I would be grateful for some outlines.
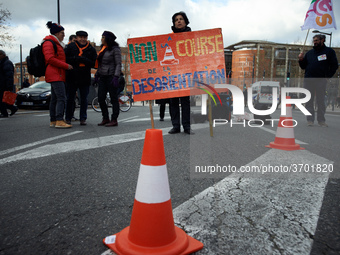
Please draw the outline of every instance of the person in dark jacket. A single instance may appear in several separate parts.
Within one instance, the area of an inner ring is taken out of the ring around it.
[[[170,98],[170,114],[173,127],[168,133],[173,134],[180,133],[180,112],[179,103],[181,103],[182,113],[182,124],[184,131],[184,133],[189,134],[193,134],[190,125],[190,99],[189,95],[184,97]],[[171,27],[174,33],[186,32],[190,32],[192,28],[188,27],[189,21],[186,14],[183,12],[179,12],[172,15],[172,20],[173,26]]]
[[[69,37],[69,40],[67,45],[65,45],[65,52],[69,44],[71,44],[71,43],[76,41],[77,36],[75,34],[71,34]],[[74,115],[76,104],[76,102],[74,104],[72,120],[78,121],[80,119],[77,119]],[[68,94],[69,88],[69,87],[67,83],[66,81],[66,83],[66,99]],[[68,78],[68,73],[70,73],[66,71],[66,80],[67,82]],[[76,101],[77,94],[76,95],[76,96],[74,100]],[[67,107],[67,101],[66,103],[66,109]]]
[[[159,104],[159,109],[160,121],[164,121],[165,114],[166,104],[170,104],[170,99],[158,99],[154,102],[157,104]]]
[[[123,72],[122,71],[119,78],[119,82],[118,95],[124,91],[126,82],[125,79]]]
[[[22,88],[28,88],[30,85],[29,80],[26,78],[25,77],[23,84],[22,83]]]
[[[98,69],[96,75],[95,80],[98,80],[98,99],[102,113],[102,122],[97,125],[101,126],[105,126],[109,127],[118,125],[117,118],[118,120],[119,112],[118,92],[119,84],[119,79],[121,72],[121,51],[119,46],[116,40],[116,36],[112,32],[108,31],[104,31],[101,38],[102,47],[98,55],[97,60]],[[105,100],[108,92],[109,92],[111,100],[112,106],[112,111],[111,120],[110,122],[108,108]]]
[[[314,98],[316,95],[317,107],[318,105],[317,114],[317,119],[318,123],[321,127],[325,127],[329,126],[325,122],[325,96],[327,84],[327,79],[331,78],[335,73],[338,67],[338,61],[334,50],[330,48],[325,46],[325,36],[320,34],[313,36],[313,49],[307,52],[304,57],[303,53],[299,54],[299,64],[301,68],[305,70],[304,88],[310,91],[311,95],[311,99],[306,103],[306,109],[313,115],[307,116],[307,120],[308,126],[313,126],[315,118],[314,103]]]
[[[64,120],[64,113],[66,102],[66,90],[65,85],[66,77],[65,71],[73,69],[72,65],[67,64],[64,50],[65,44],[62,42],[65,36],[64,29],[61,25],[48,21],[47,26],[50,30],[50,34],[44,38],[44,41],[48,39],[53,41],[57,47],[57,53],[55,53],[53,44],[49,41],[43,42],[43,52],[45,59],[46,66],[45,77],[46,82],[51,83],[51,91],[50,114],[50,127],[63,128],[69,128],[73,126],[68,124]]]
[[[84,31],[77,31],[76,34],[77,38],[76,41],[71,43],[65,48],[66,60],[67,63],[73,66],[73,70],[67,71],[67,77],[66,81],[68,90],[67,93],[66,116],[65,117],[66,123],[71,124],[71,120],[73,116],[75,104],[75,98],[77,90],[79,89],[81,105],[80,103],[80,125],[86,125],[87,115],[88,100],[89,88],[91,84],[91,68],[94,67],[97,56],[96,50],[94,48],[87,39],[88,37],[88,33]]]
[[[5,103],[2,102],[3,95],[5,91],[9,91],[13,92],[14,88],[14,68],[13,64],[9,59],[5,52],[2,50],[0,50],[0,107],[1,113],[0,118],[7,118],[8,114],[7,109],[11,109],[11,115],[15,114],[16,110],[17,112],[17,107],[13,105],[9,105]]]

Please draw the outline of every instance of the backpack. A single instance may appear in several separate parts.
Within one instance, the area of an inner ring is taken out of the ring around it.
[[[40,77],[45,75],[46,66],[45,62],[45,58],[43,53],[42,48],[44,42],[48,41],[52,42],[54,49],[56,55],[57,53],[57,47],[56,43],[52,40],[47,40],[42,43],[42,44],[30,49],[30,53],[27,57],[26,59],[27,67],[29,74],[33,75],[36,77]]]
[[[120,75],[118,82],[119,81],[118,93],[122,92],[124,90],[125,86],[125,79],[123,75]]]

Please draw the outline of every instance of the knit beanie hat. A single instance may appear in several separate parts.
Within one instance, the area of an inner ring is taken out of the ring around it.
[[[185,12],[181,11],[176,13],[172,16],[172,21],[174,26],[175,24],[175,18],[177,15],[181,15],[183,18],[187,26],[189,23],[190,23]]]
[[[104,31],[102,35],[103,36],[105,36],[107,38],[111,38],[113,41],[117,38],[112,32],[108,31]]]
[[[59,32],[64,30],[64,28],[60,25],[56,23],[52,23],[52,21],[50,21],[46,24],[49,29],[50,29],[50,33],[53,35]]]

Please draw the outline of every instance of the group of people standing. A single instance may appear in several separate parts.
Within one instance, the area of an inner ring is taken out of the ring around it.
[[[111,31],[104,31],[101,40],[101,49],[98,54],[94,48],[87,39],[89,35],[84,31],[77,31],[75,40],[66,46],[62,43],[65,36],[64,29],[61,25],[48,21],[47,26],[50,30],[50,35],[44,37],[43,52],[47,66],[45,76],[45,80],[51,84],[50,123],[50,127],[63,128],[68,128],[72,127],[71,122],[75,107],[75,98],[77,90],[79,90],[81,104],[80,107],[80,125],[86,125],[87,113],[87,98],[91,81],[91,68],[96,67],[97,71],[95,75],[95,80],[98,84],[98,99],[102,113],[102,121],[97,125],[102,126],[118,126],[119,105],[118,98],[119,78],[121,74],[121,50],[116,40],[116,36]],[[170,98],[170,114],[173,127],[168,133],[173,134],[180,133],[180,104],[182,109],[182,124],[185,134],[193,134],[190,125],[190,96]],[[174,33],[187,32],[191,31],[188,18],[184,12],[177,12],[172,17],[172,29]],[[110,119],[108,108],[105,101],[107,93],[110,94],[112,106],[112,114]],[[57,46],[57,52],[55,52],[53,43],[46,40],[52,40]],[[63,115],[66,109],[65,120]]]
[[[95,48],[87,41],[88,35],[86,31],[77,31],[74,41],[65,46],[63,42],[65,36],[64,29],[61,25],[48,21],[47,26],[50,30],[50,34],[44,38],[43,49],[46,65],[45,80],[51,84],[50,123],[50,127],[63,128],[72,128],[71,121],[74,113],[76,92],[79,91],[80,97],[80,125],[86,125],[89,88],[91,84],[91,68],[98,68],[94,79],[98,84],[98,99],[102,112],[103,120],[97,125],[102,126],[118,126],[117,120],[119,113],[118,93],[119,79],[121,72],[121,49],[116,41],[116,37],[111,31],[104,31],[101,40],[101,49],[97,56]],[[107,105],[105,99],[108,92],[110,93],[112,108],[112,114],[110,119]],[[54,44],[56,45],[57,51],[55,51]]]
[[[50,127],[63,128],[70,128],[75,108],[75,96],[79,90],[81,104],[80,109],[80,125],[86,125],[89,88],[91,84],[91,68],[96,68],[95,81],[98,85],[98,99],[102,113],[102,121],[97,125],[102,126],[118,126],[119,104],[118,100],[119,84],[119,78],[121,74],[121,51],[114,34],[109,31],[104,31],[101,40],[101,49],[98,54],[94,48],[87,39],[88,35],[86,31],[77,31],[74,39],[71,35],[69,44],[65,46],[63,42],[65,35],[63,26],[49,21],[46,26],[50,29],[50,34],[44,38],[43,49],[46,64],[45,81],[51,83]],[[311,99],[305,106],[313,115],[307,117],[308,125],[312,126],[315,119],[315,115],[313,105],[315,95],[318,105],[317,120],[319,125],[326,128],[325,118],[325,110],[324,97],[326,90],[327,79],[333,76],[338,67],[338,62],[334,50],[325,46],[325,35],[315,35],[313,39],[314,47],[304,55],[299,54],[299,66],[305,70],[305,76],[304,87],[311,92]],[[190,96],[165,99],[155,101],[160,104],[160,120],[164,119],[165,104],[169,102],[172,127],[168,134],[181,133],[181,123],[186,134],[193,134],[190,124]],[[0,100],[5,90],[13,90],[13,65],[4,52],[0,50],[0,79],[1,83],[0,92]],[[188,16],[183,12],[177,12],[172,17],[172,29],[173,33],[190,32]],[[110,119],[106,98],[107,93],[111,94],[112,114]],[[1,113],[0,117],[8,117],[6,104],[0,102]],[[13,115],[17,108],[10,109]],[[180,115],[180,104],[183,111]],[[180,121],[182,116],[182,124]]]

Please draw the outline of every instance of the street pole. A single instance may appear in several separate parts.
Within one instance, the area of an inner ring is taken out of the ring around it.
[[[21,89],[23,85],[22,86],[23,82],[23,72],[22,57],[22,44],[20,44],[20,82],[19,86],[20,84],[20,89]]]
[[[332,36],[332,32],[330,33],[321,32],[318,30],[314,30],[311,32],[315,33],[324,34],[325,35],[329,35],[330,37],[330,42],[329,47],[331,47]]]
[[[61,1],[57,0],[57,4],[58,18],[58,23],[60,26],[60,2]]]
[[[252,73],[252,85],[254,82],[254,77],[255,71],[254,73],[255,63],[255,55],[253,55],[253,60]]]

